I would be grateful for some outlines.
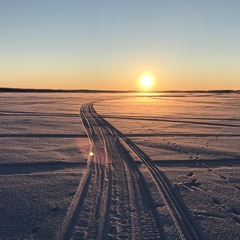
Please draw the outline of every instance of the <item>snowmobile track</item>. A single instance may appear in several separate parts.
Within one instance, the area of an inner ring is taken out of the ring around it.
[[[77,191],[67,214],[58,239],[165,239],[167,238],[159,212],[150,191],[147,186],[144,176],[138,168],[131,155],[128,151],[129,148],[137,155],[148,170],[161,196],[178,231],[178,239],[206,239],[206,238],[190,212],[174,190],[170,182],[162,171],[158,169],[150,158],[129,139],[99,115],[95,110],[92,103],[83,104],[80,110],[80,114],[83,125],[90,141],[90,152],[87,169],[79,184]]]

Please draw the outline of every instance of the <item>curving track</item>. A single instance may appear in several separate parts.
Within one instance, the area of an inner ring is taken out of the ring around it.
[[[90,151],[92,156],[89,155],[88,163],[88,167],[80,183],[61,230],[57,239],[170,239],[206,239],[203,233],[184,203],[175,192],[167,178],[154,164],[151,159],[128,138],[99,115],[96,112],[93,107],[93,103],[87,103],[82,106],[80,110],[80,115],[87,134],[90,141]],[[146,177],[137,167],[129,151],[136,154],[145,166],[146,170],[159,194],[159,198],[162,203],[158,204],[147,182]]]

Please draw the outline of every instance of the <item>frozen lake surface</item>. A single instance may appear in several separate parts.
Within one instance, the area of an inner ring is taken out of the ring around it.
[[[225,94],[201,93],[144,94],[62,93],[1,93],[0,100],[0,213],[0,231],[1,239],[162,239],[179,239],[191,236],[197,239],[238,239],[240,230],[240,94],[234,93]],[[89,156],[89,151],[93,151],[93,156]]]

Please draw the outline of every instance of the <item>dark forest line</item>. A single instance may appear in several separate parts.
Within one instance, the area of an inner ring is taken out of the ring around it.
[[[45,93],[140,93],[145,91],[133,91],[115,90],[97,90],[79,89],[75,90],[57,89],[38,89],[18,88],[1,88],[0,86],[0,92],[27,92],[32,93],[30,92]],[[178,90],[158,91],[146,91],[149,93],[240,93],[240,90],[226,90],[228,89],[224,90]]]

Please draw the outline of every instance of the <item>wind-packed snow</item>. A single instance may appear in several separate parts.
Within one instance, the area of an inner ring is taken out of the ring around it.
[[[159,95],[132,99],[116,100],[105,102],[99,102],[96,106],[96,110],[108,120],[114,126],[125,134],[150,156],[171,181],[175,190],[183,199],[210,239],[239,239],[240,233],[240,94],[183,94],[164,96]]]
[[[13,94],[2,93],[0,103],[0,190],[0,239],[54,239],[60,227],[75,193],[76,189],[84,171],[89,144],[82,127],[79,115],[79,108],[83,100],[81,96],[61,94],[11,93]]]
[[[162,94],[135,94],[71,93],[1,93],[0,102],[0,239],[56,239],[86,168],[89,149],[89,142],[79,116],[79,110],[82,104],[95,101],[94,107],[98,113],[129,138],[148,155],[172,183],[174,190],[185,203],[210,239],[239,239],[240,233],[240,95],[236,93],[222,94],[199,93],[191,94],[182,93]],[[147,176],[147,169],[138,160],[137,165],[144,175]],[[152,185],[150,176],[148,186]]]

